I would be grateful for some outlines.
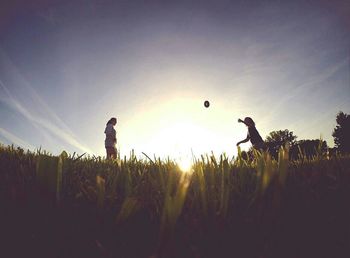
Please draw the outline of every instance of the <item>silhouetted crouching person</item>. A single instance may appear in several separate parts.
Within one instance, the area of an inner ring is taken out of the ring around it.
[[[105,142],[105,146],[107,155],[107,159],[116,158],[116,141],[117,143],[116,136],[116,131],[114,128],[114,127],[117,123],[117,119],[113,117],[107,122],[106,127],[104,132],[106,135]]]
[[[254,121],[250,117],[246,117],[244,120],[238,119],[238,122],[241,122],[245,124],[248,128],[247,138],[237,143],[237,147],[238,146],[242,143],[248,142],[250,140],[254,148],[261,151],[266,149],[265,144],[262,138],[256,128],[255,125]]]

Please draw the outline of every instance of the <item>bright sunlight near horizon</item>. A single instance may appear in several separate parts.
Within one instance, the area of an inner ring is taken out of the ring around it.
[[[167,100],[163,98],[160,104],[156,102],[147,107],[131,120],[125,122],[131,130],[127,131],[121,121],[120,126],[120,136],[122,149],[124,140],[126,145],[132,141],[138,142],[137,149],[148,154],[178,159],[183,168],[188,168],[193,155],[198,156],[209,152],[220,153],[225,152],[231,154],[235,152],[235,142],[233,135],[245,135],[241,130],[237,130],[238,126],[236,120],[238,115],[219,104],[219,100],[216,102],[214,97],[209,108],[205,108],[203,103],[205,99],[198,97],[189,97],[175,96]],[[241,124],[241,129],[246,130]],[[233,137],[227,137],[228,134]]]

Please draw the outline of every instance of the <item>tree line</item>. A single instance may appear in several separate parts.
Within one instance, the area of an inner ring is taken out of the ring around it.
[[[350,115],[343,113],[345,112],[340,111],[336,117],[336,122],[337,124],[334,129],[332,135],[334,139],[335,147],[331,149],[327,144],[327,142],[321,139],[309,139],[297,140],[298,137],[291,131],[287,129],[283,130],[273,131],[269,133],[265,140],[266,148],[270,152],[271,156],[277,159],[278,157],[278,152],[281,147],[288,144],[290,148],[290,159],[298,159],[302,155],[307,158],[311,158],[317,155],[335,155],[336,153],[345,154],[350,154]],[[253,149],[251,148],[247,153],[249,156],[252,155]]]

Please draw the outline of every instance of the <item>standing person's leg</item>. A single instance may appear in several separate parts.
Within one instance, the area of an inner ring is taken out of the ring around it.
[[[106,149],[106,159],[107,159],[111,158],[109,156],[109,152],[107,146]]]
[[[116,149],[117,148],[113,147],[111,149],[111,157],[112,159],[116,159],[117,155],[116,157]]]
[[[109,147],[106,147],[106,152],[107,156],[106,154],[106,159],[111,159],[113,154],[113,148]]]

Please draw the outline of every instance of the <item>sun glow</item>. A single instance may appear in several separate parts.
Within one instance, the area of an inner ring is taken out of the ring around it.
[[[142,105],[142,109],[138,110],[137,115],[132,119],[121,125],[119,132],[123,137],[120,142],[121,146],[129,145],[129,149],[135,149],[136,153],[144,152],[151,156],[165,158],[169,157],[177,161],[182,170],[189,170],[193,157],[198,157],[202,154],[210,154],[212,151],[217,154],[226,153],[232,156],[235,149],[234,137],[236,120],[231,108],[225,107],[219,99],[213,96],[211,99],[211,104],[209,108],[205,108],[203,103],[206,98],[203,96],[195,96],[192,93],[187,96],[181,96],[179,92],[179,96],[168,97],[170,96],[158,97],[156,102],[150,100]]]
[[[203,91],[212,83],[209,81],[203,81],[202,76],[188,75],[183,71],[176,71],[173,73],[168,72],[168,76],[151,76],[144,78],[143,83],[147,89],[148,85],[163,84],[169,86],[167,91],[156,92],[152,98],[145,99],[139,104],[139,108],[133,111],[132,117],[119,126],[119,135],[123,136],[119,142],[127,154],[129,149],[135,149],[136,153],[144,152],[151,156],[165,158],[169,157],[178,161],[179,165],[185,170],[189,168],[192,158],[204,154],[213,152],[219,154],[225,152],[231,156],[236,151],[234,139],[235,129],[233,125],[237,124],[236,115],[232,111],[239,111],[239,105],[231,102],[224,101],[222,95],[214,91]],[[207,109],[204,105],[205,100],[210,101],[210,105]],[[192,90],[183,91],[186,86]]]
[[[202,127],[188,121],[182,122],[177,122],[171,125],[165,127],[159,128],[159,130],[152,140],[153,143],[156,148],[163,153],[174,152],[181,155],[175,155],[178,156],[183,157],[191,154],[191,150],[195,149],[197,151],[205,151],[206,147],[206,140],[211,133],[208,129]]]
[[[191,159],[190,158],[185,156],[186,157],[182,157],[177,160],[177,163],[182,172],[187,173],[191,173],[192,163]]]

